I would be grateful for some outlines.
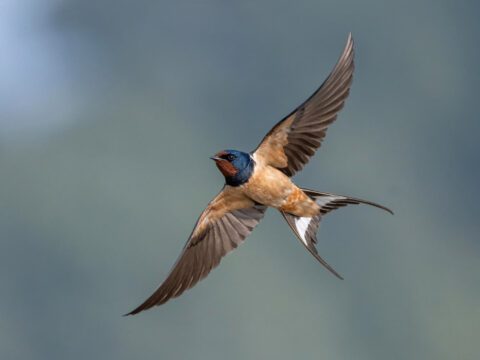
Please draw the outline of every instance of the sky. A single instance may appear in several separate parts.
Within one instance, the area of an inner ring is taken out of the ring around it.
[[[241,1],[161,1],[1,0],[0,5],[0,275],[0,357],[7,359],[260,359],[477,359],[480,352],[480,295],[479,154],[478,90],[480,86],[479,5],[473,1]],[[196,287],[166,304],[132,317],[121,317],[145,299],[162,282],[180,252],[199,214],[223,185],[223,178],[208,157],[225,148],[251,151],[274,124],[309,96],[331,71],[351,31],[356,43],[356,65],[353,87],[344,109],[330,128],[321,149],[294,181],[303,187],[368,199],[393,208],[394,217],[370,207],[354,206],[331,213],[321,222],[318,250],[346,280],[340,281],[322,268],[298,242],[281,216],[272,208],[247,241]]]

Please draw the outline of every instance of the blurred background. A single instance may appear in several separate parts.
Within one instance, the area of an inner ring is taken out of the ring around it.
[[[480,87],[479,4],[473,1],[266,1],[246,1],[0,0],[0,358],[11,359],[478,359],[480,326],[479,153],[478,91]],[[134,317],[121,317],[145,299],[165,277],[184,244],[200,212],[223,185],[223,178],[208,157],[222,148],[253,150],[266,132],[319,86],[340,55],[350,30],[356,41],[356,71],[351,95],[337,122],[331,128],[320,152],[294,180],[304,187],[369,199],[393,208],[395,217],[368,207],[352,207],[330,214],[321,225],[319,251],[346,279],[341,282],[327,272],[301,247],[279,214],[271,210],[246,243],[223,261],[221,267],[180,298]]]

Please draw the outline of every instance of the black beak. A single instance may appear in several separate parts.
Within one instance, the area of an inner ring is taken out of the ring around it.
[[[217,156],[213,156],[209,158],[212,160],[217,161],[225,160]]]

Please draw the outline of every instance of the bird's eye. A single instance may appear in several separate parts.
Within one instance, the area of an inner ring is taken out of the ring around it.
[[[235,156],[231,154],[230,153],[227,157],[228,162],[229,161],[233,161],[235,158]]]

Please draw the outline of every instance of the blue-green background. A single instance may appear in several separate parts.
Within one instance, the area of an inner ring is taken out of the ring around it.
[[[478,1],[313,1],[234,1],[1,0],[0,9],[0,359],[402,359],[479,359],[480,349],[479,143],[480,33]],[[277,212],[271,210],[252,236],[201,283],[180,298],[135,317],[121,317],[153,291],[170,269],[200,212],[223,185],[222,178],[208,157],[222,148],[253,149],[272,125],[307,97],[323,80],[337,59],[351,30],[357,43],[356,68],[353,90],[337,122],[331,128],[320,152],[294,180],[302,186],[370,199],[393,208],[395,217],[368,207],[353,207],[333,213],[322,223],[319,250],[346,279],[341,282],[327,272],[302,248]]]

